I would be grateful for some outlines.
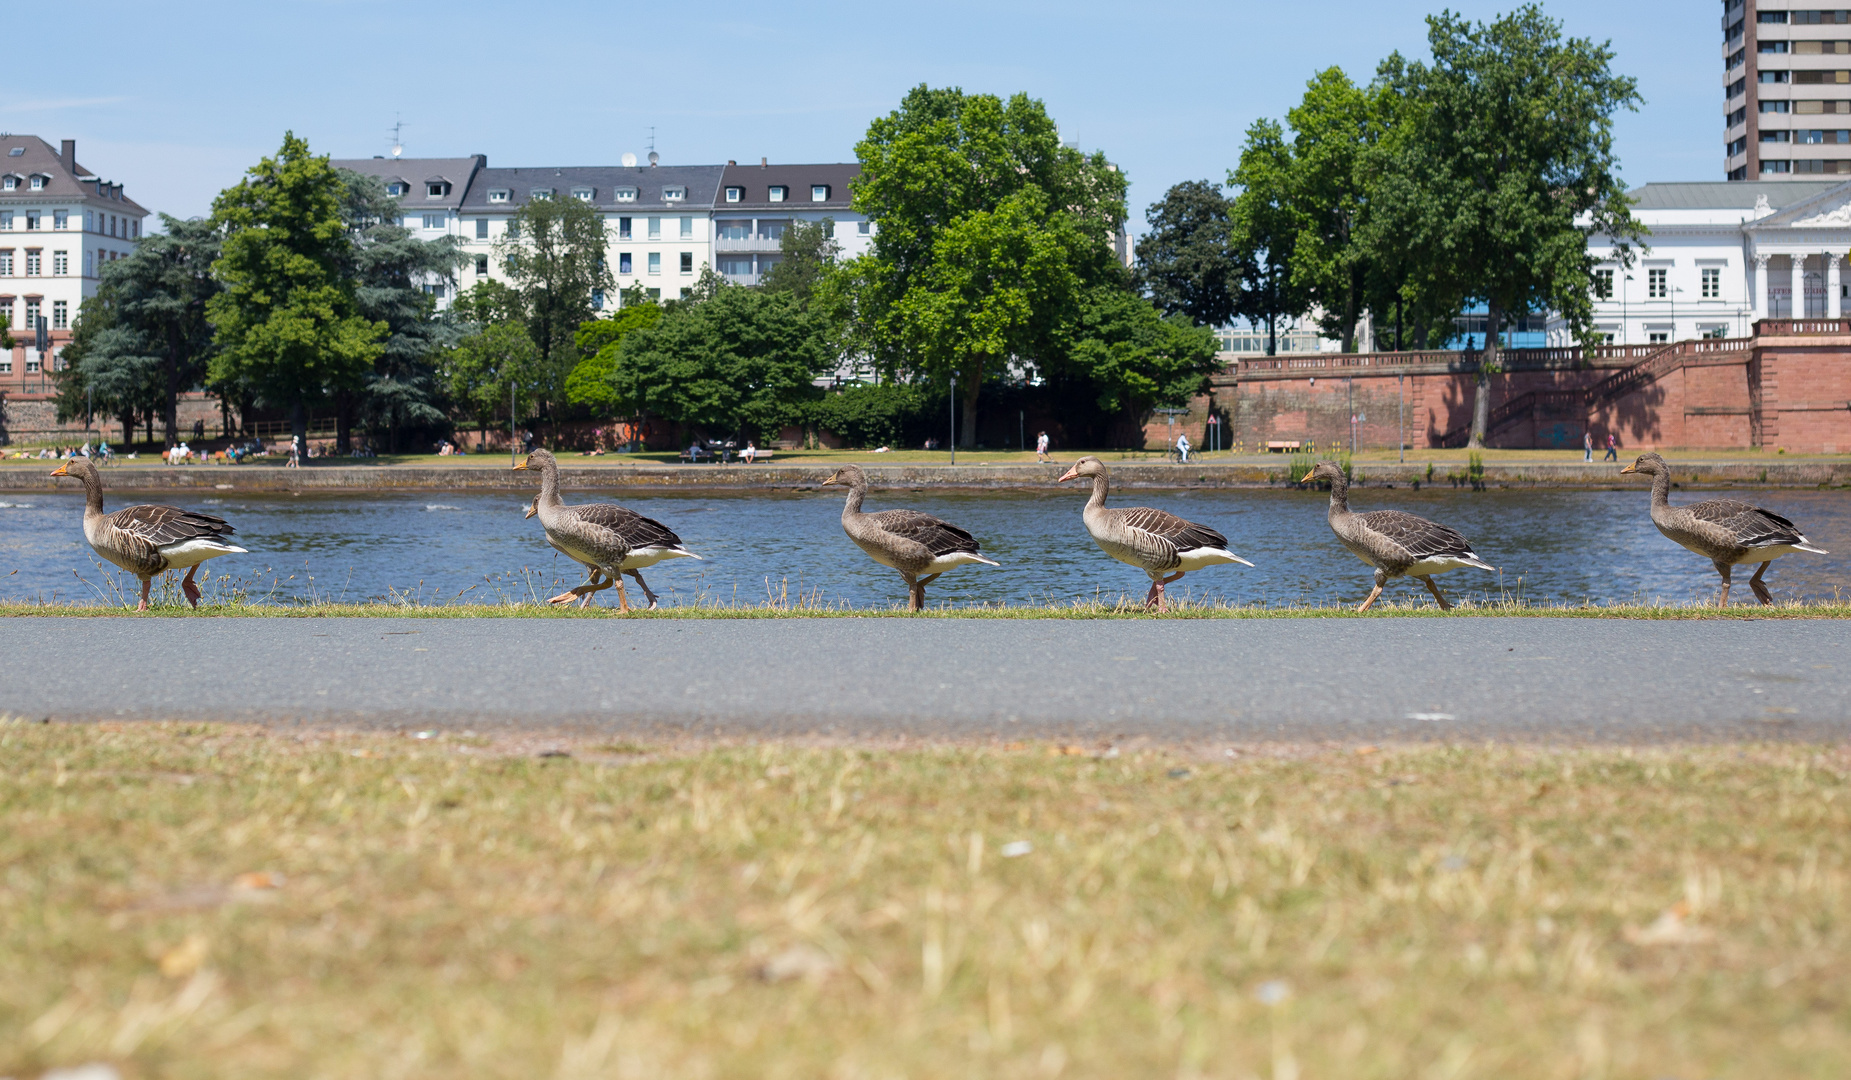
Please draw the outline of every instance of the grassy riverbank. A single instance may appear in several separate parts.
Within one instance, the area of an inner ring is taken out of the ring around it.
[[[1475,747],[1124,748],[1047,746],[634,745],[513,736],[292,734],[214,726],[0,724],[1,953],[0,1076],[107,1060],[134,1077],[455,1076],[1540,1077],[1839,1077],[1851,1069],[1851,942],[1843,915],[1851,860],[1851,752],[1798,745],[1572,750]]]
[[[1171,611],[1161,614],[1143,608],[1141,599],[1039,606],[1006,605],[932,608],[914,613],[903,607],[852,607],[800,602],[727,605],[698,603],[623,614],[606,592],[602,606],[584,609],[532,603],[481,604],[279,603],[207,602],[196,610],[171,599],[138,613],[132,605],[0,602],[0,618],[24,616],[92,617],[283,618],[373,617],[447,619],[513,618],[534,619],[684,619],[897,618],[955,620],[986,619],[1262,619],[1520,617],[1680,620],[1851,619],[1851,603],[1780,603],[1770,606],[1739,602],[1724,610],[1713,606],[1657,604],[1573,605],[1457,601],[1452,611],[1442,611],[1429,600],[1378,601],[1369,612],[1357,612],[1353,606],[1242,606],[1173,600]]]

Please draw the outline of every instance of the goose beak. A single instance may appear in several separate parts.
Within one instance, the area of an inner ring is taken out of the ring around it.
[[[530,467],[528,461],[525,460],[512,466],[512,469],[517,471],[522,470],[526,470]]]
[[[1077,467],[1071,468],[1056,481],[1058,483],[1063,483],[1078,476]]]
[[[61,465],[53,472],[50,475],[54,477],[64,476],[68,475],[68,463]]]
[[[837,483],[837,475],[833,475],[822,482],[822,486],[829,486]]]
[[[1633,473],[1637,470],[1635,465],[1628,465],[1620,470],[1620,474],[1626,474]]]

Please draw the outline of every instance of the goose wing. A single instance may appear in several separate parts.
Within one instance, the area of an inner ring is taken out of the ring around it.
[[[655,547],[679,548],[682,542],[674,532],[661,523],[615,504],[586,504],[563,508],[570,514],[585,524],[605,529],[616,535],[631,549]]]
[[[1803,544],[1805,539],[1791,521],[1770,511],[1734,500],[1718,499],[1692,504],[1681,508],[1695,519],[1723,529],[1732,536],[1736,543],[1749,548],[1769,546]]]
[[[976,554],[980,551],[979,543],[968,532],[926,513],[901,509],[867,515],[882,529],[892,534],[922,544],[935,557],[961,552]]]
[[[1448,527],[1402,511],[1384,510],[1357,515],[1368,528],[1398,544],[1417,560],[1439,557],[1477,558],[1469,542],[1459,533]]]
[[[1123,508],[1118,511],[1119,519],[1125,526],[1159,538],[1171,545],[1180,553],[1203,548],[1226,549],[1227,538],[1212,528],[1186,520],[1164,511],[1145,507]]]
[[[138,505],[125,508],[108,515],[108,520],[116,529],[159,548],[191,540],[217,540],[236,532],[223,518],[173,507],[156,505]]]

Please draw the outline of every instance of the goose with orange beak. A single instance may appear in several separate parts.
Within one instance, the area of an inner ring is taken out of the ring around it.
[[[139,577],[141,587],[138,611],[148,610],[151,581],[156,575],[170,570],[187,569],[181,588],[190,605],[196,609],[202,593],[194,579],[200,563],[225,554],[246,553],[246,549],[225,541],[236,530],[221,518],[173,507],[157,505],[136,505],[108,514],[104,514],[101,481],[96,465],[86,458],[73,458],[50,474],[55,477],[71,477],[82,481],[87,501],[82,526],[86,539],[99,556]]]
[[[909,587],[909,610],[918,611],[925,606],[925,587],[946,571],[968,564],[1000,565],[981,554],[980,544],[970,533],[931,515],[916,510],[898,509],[872,513],[863,512],[862,505],[870,485],[861,467],[846,464],[822,482],[824,486],[844,484],[849,488],[840,522],[847,536],[876,562],[897,570]]]
[[[1252,567],[1252,563],[1227,550],[1227,538],[1213,529],[1153,508],[1107,508],[1105,504],[1109,483],[1107,466],[1094,456],[1080,458],[1057,482],[1088,476],[1092,481],[1092,493],[1082,512],[1083,524],[1098,546],[1110,556],[1146,572],[1151,582],[1145,605],[1166,612],[1165,588],[1189,572],[1220,564],[1235,563]]]
[[[658,606],[659,597],[649,589],[639,570],[673,557],[701,558],[684,546],[677,535],[663,524],[616,504],[565,505],[560,497],[558,467],[552,452],[537,448],[522,462],[512,467],[517,470],[532,469],[541,472],[541,492],[524,514],[524,518],[539,516],[548,544],[588,569],[588,581],[548,600],[558,606],[578,599],[580,608],[587,606],[595,593],[616,586],[622,612],[630,612],[622,577],[626,573],[643,589],[650,610]]]
[[[1733,565],[1758,564],[1748,584],[1762,605],[1772,604],[1771,594],[1761,578],[1774,559],[1796,552],[1830,553],[1811,544],[1792,522],[1770,511],[1734,500],[1716,499],[1675,507],[1669,504],[1668,495],[1672,481],[1670,466],[1660,455],[1650,452],[1640,455],[1633,464],[1620,470],[1622,474],[1643,474],[1653,477],[1650,510],[1651,520],[1663,535],[1693,552],[1711,560],[1723,583],[1718,606],[1727,607]]]
[[[1300,482],[1329,481],[1331,489],[1327,520],[1341,543],[1374,569],[1374,588],[1358,610],[1366,612],[1379,597],[1388,580],[1405,576],[1417,578],[1432,594],[1443,611],[1453,607],[1431,580],[1434,575],[1465,567],[1496,570],[1482,560],[1461,534],[1447,526],[1399,510],[1384,510],[1358,514],[1350,510],[1347,498],[1349,478],[1337,464],[1325,460],[1314,467]]]

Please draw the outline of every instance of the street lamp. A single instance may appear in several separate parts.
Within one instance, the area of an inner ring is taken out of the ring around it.
[[[956,421],[955,406],[957,383],[957,375],[954,370],[949,377],[950,395],[948,403],[949,427],[949,436],[948,443],[950,455],[949,463],[955,466],[956,436]]]

